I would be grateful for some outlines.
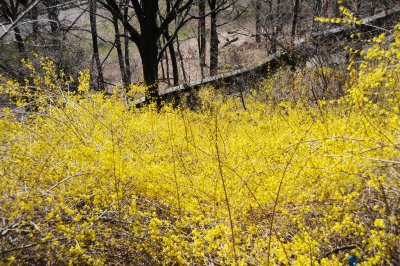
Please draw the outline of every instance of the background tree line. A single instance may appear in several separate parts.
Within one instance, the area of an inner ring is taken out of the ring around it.
[[[53,0],[0,0],[0,49],[0,70],[4,74],[22,81],[27,77],[21,65],[21,59],[35,60],[34,54],[49,57],[55,61],[58,69],[63,69],[68,75],[77,76],[80,70],[90,68],[92,72],[92,84],[95,89],[103,91],[118,80],[127,89],[130,83],[139,81],[146,85],[146,100],[159,102],[159,88],[162,81],[171,86],[187,80],[186,68],[188,55],[182,52],[182,38],[189,32],[194,32],[197,44],[197,61],[200,77],[216,75],[220,69],[219,59],[222,46],[221,33],[227,25],[246,24],[248,31],[239,33],[252,37],[258,48],[264,49],[271,54],[281,51],[293,49],[298,39],[306,37],[308,33],[327,27],[317,23],[312,19],[317,16],[340,16],[339,5],[336,0],[148,0],[73,0],[69,1]],[[347,0],[342,4],[359,16],[368,16],[380,11],[389,9],[395,5],[395,0]],[[119,77],[107,78],[104,72],[105,66],[110,59],[117,60],[119,68]],[[136,70],[142,71],[142,76],[136,80],[132,80],[132,73]],[[225,42],[225,47],[236,40],[232,39]]]

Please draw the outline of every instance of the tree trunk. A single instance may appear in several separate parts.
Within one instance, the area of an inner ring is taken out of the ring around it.
[[[371,0],[370,2],[369,15],[372,16],[375,14],[375,10],[376,2],[375,0]]]
[[[355,4],[356,5],[355,7],[356,11],[356,15],[359,16],[361,15],[361,10],[362,2],[361,0],[357,0]]]
[[[315,14],[313,15],[317,16],[321,16],[323,8],[323,5],[322,0],[315,0]]]
[[[201,74],[201,78],[203,79],[205,78],[205,74],[204,69],[206,65],[206,20],[205,16],[206,2],[205,0],[199,0],[198,3],[199,12],[198,29],[198,41],[199,59]]]
[[[124,39],[125,57],[125,67],[127,82],[128,85],[132,83],[131,80],[130,58],[129,47],[129,42],[128,33],[125,27],[124,28]],[[124,21],[128,21],[128,5],[129,1],[127,1],[124,10]]]
[[[261,41],[262,22],[262,5],[261,0],[256,0],[255,7],[256,28],[256,43],[260,43]]]
[[[167,52],[165,50],[164,52],[164,56],[161,56],[161,60],[160,60],[162,72],[162,80],[165,81],[166,79],[168,87],[169,86],[171,86],[170,74],[169,61],[169,57]],[[160,40],[160,46],[167,44],[164,36],[162,40]],[[165,72],[164,69],[164,62],[163,58],[165,58]],[[162,41],[164,42],[161,42]]]
[[[184,61],[183,58],[182,53],[180,47],[179,37],[176,38],[177,42],[177,49],[180,60],[180,63],[183,76],[184,82],[187,82],[187,75],[185,71]]]
[[[168,48],[171,60],[172,69],[173,75],[173,82],[174,86],[178,86],[179,84],[179,76],[177,60],[176,54],[173,43],[171,42],[168,43]],[[168,30],[167,29],[164,33],[165,39],[166,37],[166,42],[170,41],[171,37],[168,32]]]
[[[272,26],[272,31],[271,38],[270,43],[271,41],[271,53],[274,54],[277,52],[277,31],[278,33],[277,18],[279,13],[279,6],[280,2],[281,1],[277,0],[276,7],[275,9],[273,5],[273,0],[270,0],[269,2],[270,18],[270,22]]]
[[[20,57],[26,59],[27,57],[24,40],[23,39],[18,26],[14,28],[14,36],[17,43],[18,50]]]
[[[60,22],[58,17],[59,15],[59,8],[55,7],[58,3],[59,5],[59,0],[44,0],[43,2],[46,7],[47,11],[47,15],[49,20],[50,27],[53,46],[57,49],[59,48],[61,41],[58,39],[60,31]]]
[[[323,5],[322,0],[315,0],[314,8],[313,13],[313,17],[319,17],[323,16],[322,13],[323,9]],[[313,31],[317,31],[318,26],[319,22],[316,22],[313,18],[312,23],[312,29]]]
[[[117,52],[118,59],[121,76],[123,82],[123,86],[126,87],[129,85],[127,78],[126,68],[124,60],[124,58],[122,50],[122,46],[121,41],[119,28],[117,16],[113,15],[113,23],[115,34],[115,45]]]
[[[173,82],[174,86],[178,86],[179,84],[179,75],[177,62],[176,53],[172,42],[171,44],[170,42],[169,47],[169,51],[171,58],[171,62],[173,74]]]
[[[142,62],[144,80],[147,87],[146,94],[146,103],[156,102],[157,108],[161,108],[161,100],[159,96],[158,87],[159,87],[158,80],[158,45],[157,45],[159,38],[157,24],[156,20],[157,16],[158,8],[158,0],[147,0],[142,3],[143,19],[140,23],[141,31],[141,42],[139,46],[139,50]]]
[[[291,44],[293,48],[294,46],[294,44],[296,35],[296,31],[298,20],[299,13],[300,9],[300,0],[294,0],[293,13],[292,23],[291,34]]]
[[[89,15],[91,28],[92,44],[93,53],[92,56],[92,61],[94,61],[96,65],[97,69],[97,79],[96,90],[100,90],[104,89],[104,80],[102,71],[102,67],[100,62],[98,46],[97,33],[96,14],[97,8],[96,4],[96,0],[89,0]]]
[[[37,5],[36,6],[32,8],[32,24],[33,40],[36,42],[37,39],[39,34],[39,22],[38,24],[39,11]]]
[[[219,53],[218,46],[219,43],[217,29],[217,17],[216,4],[216,0],[210,0],[209,3],[211,11],[210,16],[211,21],[210,30],[210,76],[213,76],[217,74],[218,68],[218,57]]]
[[[59,44],[59,42],[57,38],[59,34],[60,24],[58,17],[58,12],[57,8],[51,7],[49,7],[48,11],[48,15],[50,22],[51,34],[53,39],[52,40],[54,46],[57,47]]]
[[[146,90],[146,103],[156,102],[158,108],[161,103],[159,96],[158,87],[158,66],[157,55],[158,51],[157,42],[153,43],[148,42],[144,42],[145,44],[140,49],[140,54],[142,62],[144,81],[147,87]]]
[[[175,29],[180,29],[189,19],[189,12],[193,4],[193,0],[181,1],[165,1],[167,8],[158,8],[160,0],[131,0],[128,7],[128,0],[125,0],[125,5],[121,5],[121,1],[110,0],[97,1],[112,14],[116,15],[123,24],[124,27],[129,34],[129,40],[133,42],[137,47],[140,54],[143,71],[144,84],[147,86],[145,98],[147,103],[156,102],[158,109],[161,105],[158,89],[158,66],[160,58],[160,52],[158,44],[160,38],[173,22],[179,22]],[[126,8],[132,11],[136,19],[133,20],[127,19]],[[177,38],[175,34],[170,38]],[[171,5],[169,10],[168,5]]]

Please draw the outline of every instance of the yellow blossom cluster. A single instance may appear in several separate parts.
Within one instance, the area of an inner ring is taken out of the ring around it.
[[[339,24],[360,25],[362,24],[360,20],[346,7],[343,5],[339,5],[339,9],[343,16],[343,18],[333,18],[317,17],[313,20],[324,23]],[[341,4],[340,0],[339,3],[340,4]]]
[[[19,123],[8,111],[0,122],[0,264],[40,264],[101,265],[105,264],[156,265],[343,265],[351,253],[362,259],[365,265],[398,264],[400,246],[398,201],[400,190],[399,106],[400,34],[395,30],[393,43],[384,46],[385,38],[364,54],[361,65],[351,64],[346,96],[337,101],[330,101],[311,106],[305,100],[281,101],[276,105],[247,96],[245,110],[236,98],[225,97],[210,88],[200,91],[201,105],[197,111],[167,106],[160,110],[151,107],[129,109],[120,98],[91,93],[89,89],[89,72],[82,72],[79,82],[79,95],[64,92],[60,75],[50,73],[32,77],[36,86],[44,84],[53,91],[59,91],[56,105],[46,100],[36,114]],[[25,87],[5,80],[1,85],[1,90],[11,93]]]

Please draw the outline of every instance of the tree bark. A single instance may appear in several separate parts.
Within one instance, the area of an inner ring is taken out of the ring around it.
[[[256,26],[256,43],[260,43],[261,42],[261,38],[262,34],[261,35],[262,27],[262,4],[261,0],[254,0],[256,1],[255,6],[255,10]]]
[[[89,0],[89,15],[91,28],[92,46],[92,61],[94,61],[96,65],[97,69],[97,79],[96,90],[103,90],[104,88],[104,80],[102,70],[101,62],[100,62],[98,46],[98,42],[97,38],[98,38],[97,32],[96,15],[97,9],[96,0]]]
[[[362,2],[361,0],[357,0],[356,3],[355,10],[356,8],[356,15],[359,16],[361,15],[361,10]]]
[[[199,0],[198,3],[199,14],[198,25],[198,43],[199,59],[201,74],[201,78],[204,79],[205,77],[205,73],[204,69],[206,65],[206,21],[205,14],[206,4],[206,0]]]
[[[176,54],[173,43],[171,40],[171,36],[169,34],[167,30],[164,33],[165,38],[168,43],[168,48],[171,60],[171,63],[173,75],[173,82],[174,86],[180,85],[179,84],[179,76],[177,60]]]
[[[31,11],[32,13],[32,27],[33,37],[34,41],[36,41],[38,37],[39,33],[39,25],[38,23],[39,11],[37,6],[34,6]]]
[[[169,86],[171,86],[170,73],[169,56],[167,52],[165,50],[164,55],[165,56],[161,56],[161,61],[160,59],[162,74],[162,80],[165,81],[166,79],[168,87]],[[165,37],[161,40],[160,41],[160,46],[163,45],[167,42]],[[165,71],[164,68],[164,62],[163,58],[165,58]],[[161,42],[162,41],[164,42]]]
[[[181,68],[184,81],[185,82],[187,82],[187,75],[185,71],[184,60],[183,61],[182,51],[181,53],[179,38],[176,39],[177,43],[177,50],[179,55]]]
[[[127,76],[126,69],[123,52],[122,51],[122,47],[118,22],[117,16],[113,15],[113,23],[115,34],[115,45],[117,52],[119,66],[121,74],[122,82],[123,82],[123,86],[126,87],[129,85]]]
[[[45,0],[43,2],[47,9],[47,14],[49,21],[52,39],[53,46],[57,49],[58,48],[60,44],[60,40],[58,38],[60,30],[60,22],[58,17],[59,15],[59,11],[58,7],[54,7],[60,2],[57,0]]]
[[[281,1],[277,0],[276,6],[274,8],[273,1],[274,0],[270,0],[269,2],[270,18],[270,22],[272,26],[272,31],[271,38],[270,43],[271,41],[271,53],[274,54],[277,52],[277,33],[278,31],[277,20],[279,9],[280,2]]]
[[[141,35],[141,42],[138,48],[141,56],[143,69],[143,74],[145,83],[147,87],[146,98],[146,103],[155,102],[158,108],[161,107],[161,100],[159,96],[158,86],[159,88],[158,79],[158,46],[157,44],[159,39],[157,23],[156,21],[158,9],[158,0],[147,0],[142,3],[142,8],[143,16],[140,21]]]
[[[20,55],[20,58],[22,58],[26,59],[27,57],[24,40],[23,39],[20,30],[18,26],[17,25],[14,29],[14,36],[17,43],[18,51]]]
[[[218,15],[216,8],[216,0],[209,0],[210,12],[210,21],[211,19],[210,28],[210,76],[213,76],[217,74],[218,70],[218,60],[219,52],[218,45],[219,43],[217,29],[217,13]]]
[[[178,86],[179,82],[179,76],[177,60],[176,53],[174,46],[173,39],[169,32],[169,31],[168,27],[164,29],[163,34],[167,44],[169,53],[170,54],[172,70],[173,78],[173,84],[174,86]],[[170,13],[171,11],[171,6],[169,1],[167,4],[167,12]],[[168,78],[168,85],[169,83],[169,77]],[[169,72],[168,75],[169,76]]]
[[[158,86],[158,69],[157,54],[158,50],[157,43],[153,44],[149,42],[147,45],[143,45],[139,50],[142,62],[144,81],[147,87],[145,98],[147,103],[156,102],[157,106],[160,106],[161,102],[159,97]]]
[[[296,30],[298,22],[298,18],[300,9],[300,0],[294,0],[293,13],[292,21],[291,36],[291,44],[293,48],[294,46],[294,45],[296,34]]]
[[[171,23],[176,22],[178,17],[180,18],[176,30],[171,37],[171,43],[177,36],[177,31],[186,23],[190,20],[189,12],[195,0],[183,0],[173,1],[167,0],[166,3],[172,5],[169,12],[164,9],[159,9],[159,0],[129,0],[129,6],[122,7],[116,0],[96,0],[112,14],[116,15],[123,24],[124,28],[129,34],[129,40],[133,42],[138,48],[142,65],[144,82],[147,87],[145,97],[147,103],[155,102],[157,107],[161,107],[161,101],[158,90],[158,67],[160,56],[168,46],[162,47],[160,50],[158,46],[159,40],[162,36],[164,31],[168,29]],[[136,20],[129,20],[125,18],[124,11],[126,7],[133,10]],[[159,24],[157,23],[159,18]]]
[[[130,61],[129,42],[128,33],[125,27],[123,27],[124,29],[124,44],[125,52],[124,50],[125,56],[125,66],[126,76],[127,80],[126,80],[128,85],[132,83],[131,80],[131,68]],[[126,1],[124,8],[123,20],[127,22],[128,22],[128,15],[129,11],[128,7],[129,1],[127,0]]]

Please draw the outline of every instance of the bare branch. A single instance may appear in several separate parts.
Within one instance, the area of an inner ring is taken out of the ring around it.
[[[18,26],[18,22],[34,7],[39,3],[39,0],[35,0],[23,11],[22,11],[14,21],[10,21],[11,23],[10,27],[0,36],[0,41],[10,32],[16,27]]]

